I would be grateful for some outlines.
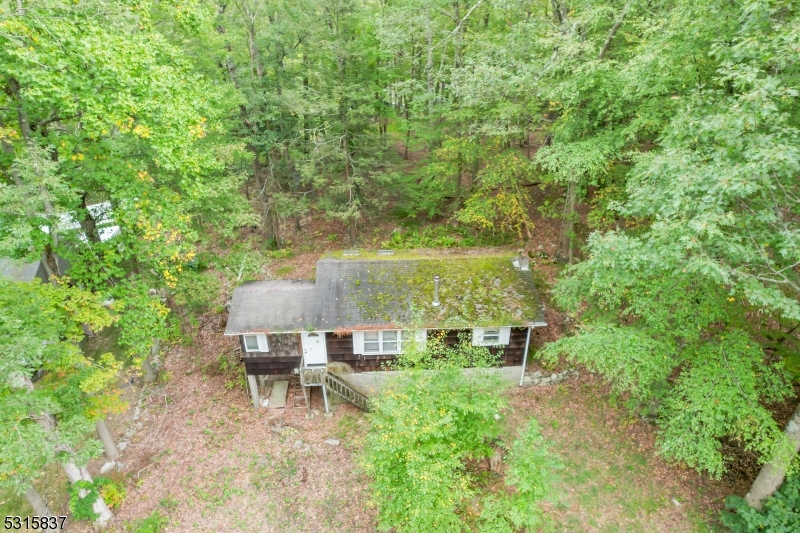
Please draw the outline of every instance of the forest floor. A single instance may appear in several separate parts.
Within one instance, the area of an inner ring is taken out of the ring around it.
[[[254,410],[237,371],[224,369],[219,356],[233,347],[222,335],[221,320],[205,324],[195,346],[174,348],[166,358],[162,372],[168,378],[141,397],[139,419],[143,423],[121,458],[128,493],[113,531],[127,531],[133,523],[157,512],[169,520],[165,531],[352,532],[375,532],[376,510],[371,506],[367,480],[360,474],[358,455],[367,427],[365,415],[348,404],[337,405],[332,417],[305,418],[305,409]],[[605,385],[585,371],[581,378],[550,387],[512,388],[509,426],[512,432],[533,417],[539,422],[555,456],[562,462],[551,498],[545,505],[547,531],[626,532],[711,531],[723,497],[733,489],[725,483],[711,482],[687,469],[668,465],[656,457],[652,429],[614,405]],[[312,407],[322,411],[319,395],[313,396]],[[332,438],[340,441],[337,447],[324,442]]]

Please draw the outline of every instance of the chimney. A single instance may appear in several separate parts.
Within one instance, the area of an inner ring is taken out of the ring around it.
[[[440,306],[439,295],[440,277],[437,273],[434,278],[434,299],[432,305],[437,307]]]

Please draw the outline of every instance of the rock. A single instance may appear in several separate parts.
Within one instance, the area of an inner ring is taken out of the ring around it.
[[[551,373],[550,379],[551,381],[555,381],[558,377],[558,375],[554,373],[552,375]]]
[[[336,447],[340,445],[340,440],[331,438],[324,441],[325,443],[331,446]]]
[[[302,440],[298,440],[293,444],[293,448],[296,449],[301,449],[303,446],[303,442]]]
[[[125,430],[124,434],[127,438],[131,438],[135,433],[136,432],[135,428],[131,427],[130,427]]]
[[[317,415],[321,414],[320,413],[319,409],[313,409],[311,410],[312,414]]]
[[[143,426],[143,422],[139,421],[140,422],[137,422],[135,426],[137,430],[138,429],[141,429]]]
[[[128,442],[122,442],[118,443],[117,447],[120,452],[124,451],[127,447],[128,446]]]
[[[116,469],[119,473],[120,472],[123,470],[125,464],[118,462],[116,464]]]
[[[532,373],[532,377],[537,378],[538,378],[542,377],[542,373],[540,371],[536,371]]]
[[[551,378],[546,377],[541,379],[539,384],[543,386],[548,385],[550,384],[551,380]]]
[[[135,421],[139,419],[141,415],[141,410],[138,406],[134,408],[134,411],[131,419]]]
[[[106,463],[102,466],[100,470],[100,474],[105,474],[109,472],[115,468],[116,467],[116,463],[115,461],[111,461]]]
[[[676,507],[680,507],[681,505],[679,501],[677,499],[673,498],[672,497],[672,502]]]
[[[495,288],[500,288],[501,284],[501,282],[500,278],[496,278],[493,280],[493,284]]]
[[[268,398],[263,400],[262,399],[261,405],[264,409],[265,408],[269,406],[269,400]]]

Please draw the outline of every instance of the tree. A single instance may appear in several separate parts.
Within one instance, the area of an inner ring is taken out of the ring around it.
[[[783,62],[798,20],[767,3],[755,1],[742,6],[715,2],[715,10],[679,2],[670,7],[671,18],[652,28],[645,58],[652,73],[689,45],[696,60],[673,67],[694,77],[693,91],[671,95],[673,112],[657,137],[658,148],[633,156],[627,183],[627,200],[617,213],[640,223],[631,231],[616,230],[591,236],[588,245],[589,260],[572,268],[557,288],[556,300],[573,311],[583,310],[578,334],[548,347],[549,356],[564,354],[599,370],[620,389],[628,392],[657,419],[661,454],[719,477],[726,468],[719,440],[730,439],[757,453],[764,461],[785,445],[784,437],[765,406],[792,395],[781,361],[764,352],[760,345],[768,331],[785,321],[800,320],[798,197],[798,144],[797,69]]]
[[[120,365],[111,354],[104,354],[96,361],[89,360],[81,352],[76,343],[84,336],[82,326],[86,324],[93,328],[107,327],[114,320],[96,296],[86,291],[61,284],[19,283],[0,278],[0,345],[3,355],[0,359],[0,375],[4,377],[0,385],[0,485],[26,495],[37,511],[43,510],[42,501],[36,501],[31,482],[48,463],[55,460],[60,461],[71,483],[93,481],[84,465],[100,451],[99,443],[90,437],[96,421],[106,412],[122,407],[115,386]],[[98,524],[105,525],[114,516],[100,496],[93,504]]]
[[[135,358],[145,358],[155,337],[164,337],[163,320],[167,308],[149,294],[152,288],[172,287],[184,264],[193,258],[196,230],[191,216],[202,215],[205,223],[223,220],[227,223],[241,221],[242,204],[238,193],[239,177],[225,172],[236,150],[226,145],[220,119],[233,105],[227,85],[210,82],[156,28],[156,17],[176,17],[177,6],[159,11],[148,3],[134,5],[119,1],[64,2],[57,0],[37,0],[2,15],[0,70],[5,91],[0,95],[4,177],[0,192],[0,255],[42,260],[50,275],[63,276],[58,257],[70,261],[69,275],[75,283],[115,300],[125,343]],[[121,230],[113,239],[102,241],[88,205],[102,201],[111,202],[110,218]],[[80,229],[65,228],[65,218],[80,221]]]

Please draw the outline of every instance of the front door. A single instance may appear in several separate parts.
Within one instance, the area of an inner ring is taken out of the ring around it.
[[[327,364],[327,355],[324,332],[302,332],[301,335],[303,351],[305,366],[318,366]]]

